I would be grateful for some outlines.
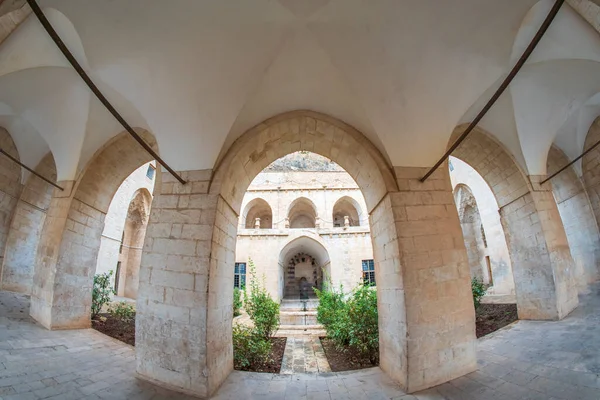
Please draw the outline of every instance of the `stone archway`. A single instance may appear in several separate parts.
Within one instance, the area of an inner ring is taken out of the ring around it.
[[[600,262],[600,243],[598,227],[591,204],[583,184],[574,169],[570,167],[552,179],[551,183],[553,192],[567,237],[575,268],[575,272],[579,286],[584,289],[591,283],[597,281],[600,276],[599,270]],[[559,148],[552,146],[548,152],[547,168],[550,175],[568,163],[569,159]],[[584,178],[594,174],[589,167],[590,159],[585,155],[583,162],[585,171]]]
[[[133,299],[137,298],[139,283],[139,273],[141,261],[143,244],[147,227],[152,200],[152,196],[147,189],[138,189],[134,195],[129,205],[123,233],[122,251],[119,257],[120,261],[119,282],[116,286],[117,294],[126,297]]]
[[[468,164],[482,176],[496,197],[512,263],[519,318],[524,319],[561,319],[573,310],[578,304],[578,293],[572,267],[573,263],[565,233],[550,185],[541,186],[535,182],[541,182],[542,177],[532,177],[528,180],[509,153],[485,131],[477,127],[464,142],[454,151],[453,156]],[[449,143],[453,142],[465,130],[466,124],[456,128]]]
[[[63,191],[55,190],[42,229],[36,260],[31,299],[30,315],[48,329],[63,329],[86,328],[90,326],[91,295],[93,280],[105,217],[112,199],[122,182],[135,170],[152,159],[129,134],[123,132],[115,137],[96,153],[77,181],[59,182],[66,189]],[[137,131],[151,146],[156,147],[156,142],[151,134],[143,130]]]
[[[142,263],[140,295],[144,302],[138,305],[138,339],[136,343],[139,375],[148,379],[168,383],[182,390],[205,396],[212,394],[232,371],[233,361],[231,338],[233,267],[239,214],[244,194],[252,179],[275,160],[295,151],[310,151],[332,159],[351,175],[363,193],[369,213],[378,293],[381,368],[410,391],[423,389],[472,371],[476,368],[475,350],[474,315],[464,243],[453,239],[461,234],[447,170],[436,172],[427,183],[418,182],[425,168],[391,168],[376,148],[361,134],[351,127],[330,117],[312,111],[295,111],[272,118],[249,130],[237,140],[219,161],[215,171],[188,171],[181,174],[190,181],[185,187],[164,173],[161,192],[155,198]],[[175,304],[166,293],[173,291],[187,293]],[[173,234],[173,227],[184,220],[182,233]],[[172,340],[176,334],[178,346],[173,349]],[[186,209],[178,206],[185,197]],[[451,355],[449,359],[438,357],[442,353]]]

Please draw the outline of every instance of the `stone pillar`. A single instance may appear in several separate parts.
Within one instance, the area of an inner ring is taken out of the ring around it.
[[[104,217],[103,213],[72,197],[74,182],[73,181],[59,183],[65,190],[55,189],[43,226],[36,261],[31,298],[30,315],[47,329],[69,329],[86,328],[90,327],[91,297],[93,278]]]
[[[255,229],[260,229],[260,227],[261,219],[259,218],[255,218],[255,223],[254,225]]]
[[[403,276],[404,300],[406,309],[407,361],[408,392],[413,392],[437,385],[473,371],[477,368],[476,353],[475,315],[470,283],[470,272],[458,214],[454,202],[447,164],[443,164],[424,184],[418,180],[426,173],[427,168],[395,167],[399,192],[389,194],[398,238],[398,249],[390,248],[390,252],[398,251]]]
[[[344,227],[347,228],[350,226],[349,217],[350,216],[344,216]]]
[[[287,229],[289,229],[290,225],[290,222],[288,217],[286,217],[284,221],[284,227]]]
[[[523,319],[554,320],[563,318],[578,305],[577,283],[573,275],[574,267],[562,221],[549,183],[542,186],[538,184],[542,177],[531,175],[530,180],[534,189],[502,207],[500,211],[502,223],[506,234],[512,262],[519,317]]]
[[[209,335],[222,335],[230,346],[225,351],[231,355],[231,323],[233,310],[231,306],[228,314],[219,314],[224,311],[218,308],[219,319],[229,323],[229,328],[222,332],[209,321],[209,288],[209,273],[213,272],[211,257],[211,247],[217,211],[218,195],[207,195],[210,171],[187,171],[180,174],[188,182],[183,186],[167,173],[163,173],[157,183],[143,251],[137,305],[136,338],[137,371],[140,377],[167,387],[206,398],[217,388],[211,385],[215,376],[221,377],[223,371],[215,369]],[[231,305],[233,294],[233,284],[227,292],[215,293]],[[219,265],[223,272],[232,275],[234,259],[227,259],[228,266]],[[233,368],[232,361],[224,367],[227,375]]]

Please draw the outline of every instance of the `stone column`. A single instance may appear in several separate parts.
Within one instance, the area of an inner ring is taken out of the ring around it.
[[[418,180],[426,173],[427,168],[395,167],[399,193],[390,193],[392,207],[398,239],[398,249],[389,251],[398,251],[402,272],[406,312],[407,358],[408,391],[413,392],[437,385],[473,371],[477,368],[476,354],[475,315],[470,283],[470,274],[466,251],[457,211],[454,202],[447,164],[443,164],[424,184]]]
[[[528,193],[503,206],[500,211],[502,223],[506,234],[512,262],[519,317],[523,319],[554,320],[563,318],[578,305],[578,295],[572,259],[564,228],[549,182],[542,186],[538,184],[542,177],[532,175],[530,179],[533,189]]]
[[[59,183],[65,190],[55,189],[43,226],[37,255],[32,289],[30,315],[47,329],[66,329],[89,328],[90,322],[92,283],[96,264],[99,243],[105,214],[72,197],[74,182],[73,181]]]
[[[180,174],[188,182],[183,186],[167,173],[162,174],[162,181],[158,180],[145,240],[140,271],[140,280],[137,303],[136,338],[137,371],[140,377],[177,390],[207,398],[216,388],[209,383],[223,371],[216,371],[213,359],[208,355],[211,348],[209,334],[225,336],[230,347],[224,350],[231,354],[231,323],[233,310],[231,306],[228,314],[219,315],[220,320],[229,322],[229,330],[221,331],[209,321],[209,277],[212,272],[211,259],[211,246],[217,211],[218,195],[207,195],[210,171],[187,171]],[[233,288],[231,284],[229,290],[215,295],[227,298],[228,305],[232,303]],[[228,260],[223,272],[232,275],[234,260]],[[232,369],[232,361],[225,367],[227,375]],[[237,217],[232,222],[237,225]]]

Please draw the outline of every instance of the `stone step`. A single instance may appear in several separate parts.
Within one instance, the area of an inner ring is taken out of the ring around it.
[[[321,325],[280,325],[279,329],[275,335],[277,337],[286,337],[309,336],[320,336],[318,337],[326,336],[326,333],[324,329]]]
[[[295,325],[308,326],[317,324],[317,311],[280,311],[280,320],[281,324],[288,325]]]

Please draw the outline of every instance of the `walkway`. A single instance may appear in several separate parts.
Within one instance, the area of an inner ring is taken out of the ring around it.
[[[304,337],[288,337],[283,358],[280,374],[286,374],[311,373],[330,373],[331,369],[327,360],[319,338],[314,336],[308,336]]]
[[[478,400],[514,400],[518,399],[545,400],[567,399],[572,400],[600,400],[600,285],[595,285],[591,293],[581,297],[581,306],[571,315],[561,322],[542,322],[522,321],[478,341],[480,370],[430,390],[412,395],[404,395],[378,368],[346,373],[277,375],[233,372],[214,398],[219,399],[306,399],[313,399]],[[31,399],[52,398],[64,400],[73,399],[189,399],[189,397],[164,390],[135,378],[134,352],[131,347],[92,330],[64,331],[48,331],[32,323],[28,316],[28,300],[24,297],[0,291],[0,398],[5,399]]]

